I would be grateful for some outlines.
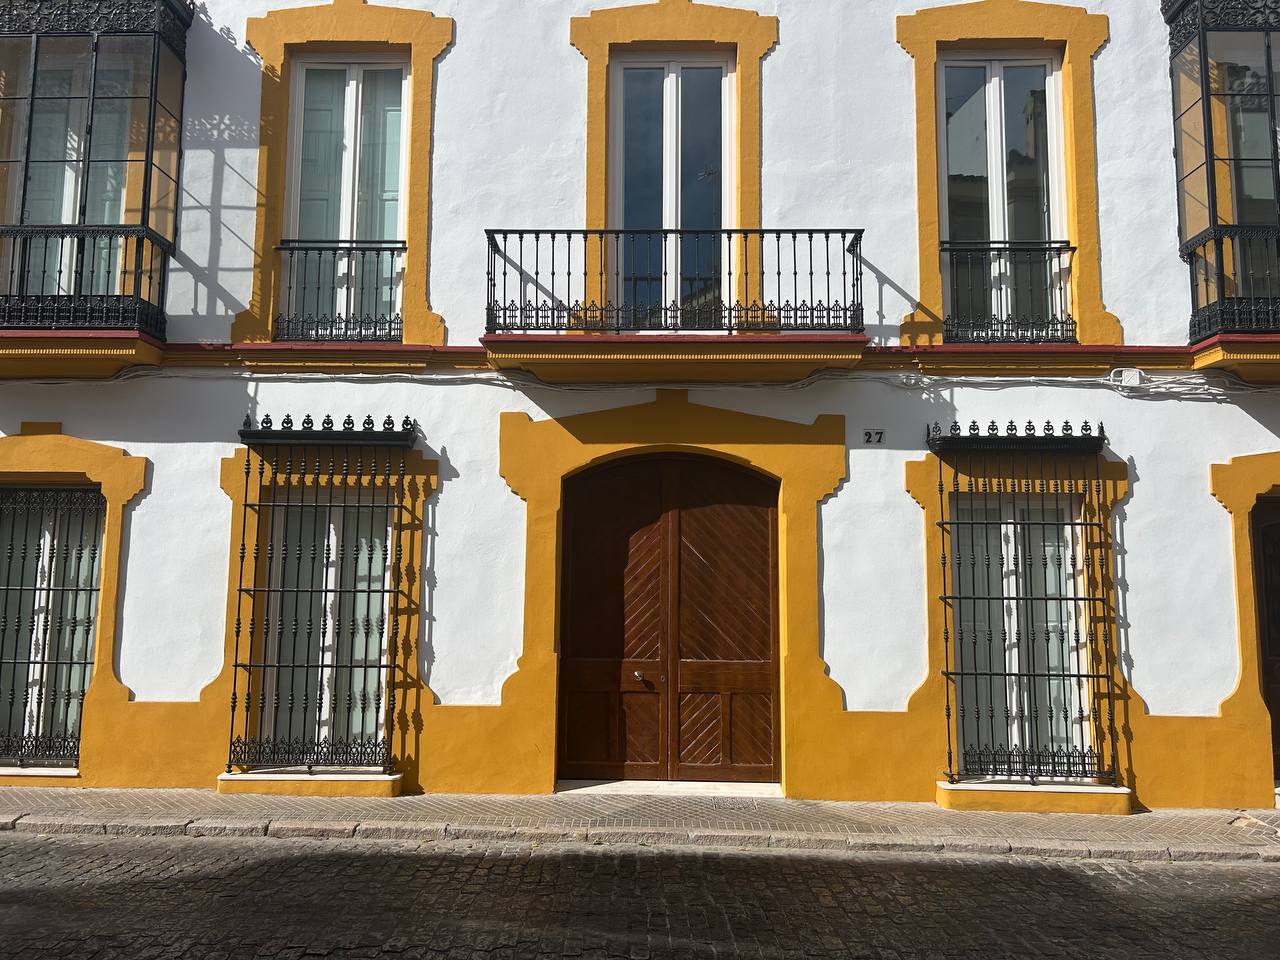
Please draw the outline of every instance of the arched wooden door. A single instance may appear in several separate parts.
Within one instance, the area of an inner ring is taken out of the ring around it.
[[[624,460],[595,468],[566,480],[564,491],[559,706],[559,774],[566,779],[776,780],[778,731],[776,481],[713,458],[672,456]]]
[[[1280,779],[1280,499],[1267,498],[1259,500],[1252,513],[1253,548],[1255,565],[1255,591],[1257,596],[1261,675],[1264,699],[1271,715],[1273,760],[1276,779]]]

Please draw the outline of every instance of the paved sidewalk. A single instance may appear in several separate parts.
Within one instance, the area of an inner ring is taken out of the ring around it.
[[[548,796],[484,796],[434,795],[391,798],[349,798],[226,796],[202,790],[117,790],[0,788],[0,829],[39,834],[108,834],[134,836],[253,836],[425,841],[623,844],[668,847],[775,848],[987,855],[1017,855],[1118,860],[1280,861],[1280,810],[1220,810],[1164,811],[1122,817],[1058,814],[961,813],[944,810],[931,804],[830,802],[714,796],[659,796],[562,793]]]

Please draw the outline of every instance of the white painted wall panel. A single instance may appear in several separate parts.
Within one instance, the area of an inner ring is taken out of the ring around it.
[[[823,653],[851,709],[901,709],[925,677],[925,564],[922,513],[903,488],[903,463],[921,457],[924,425],[937,420],[1105,420],[1116,454],[1130,461],[1131,495],[1123,507],[1118,567],[1119,649],[1136,687],[1156,713],[1211,715],[1236,684],[1239,662],[1229,515],[1209,494],[1209,463],[1280,448],[1280,392],[1262,390],[1226,404],[1146,393],[1133,398],[1090,384],[982,385],[879,377],[821,383],[804,388],[700,389],[690,395],[697,402],[803,422],[828,413],[847,417],[850,479],[821,506]],[[428,554],[429,664],[431,685],[445,703],[494,703],[522,648],[524,506],[498,475],[499,413],[511,409],[542,418],[649,401],[651,389],[518,392],[490,375],[424,379],[309,381],[218,373],[207,376],[76,384],[0,383],[0,433],[14,433],[22,420],[62,420],[68,433],[117,445],[153,461],[147,489],[130,514],[122,621],[121,676],[140,699],[191,699],[217,671],[224,637],[230,504],[217,485],[217,460],[234,448],[239,420],[251,403],[259,413],[411,414],[419,420],[428,454],[441,458],[443,483],[435,506],[433,550]],[[860,443],[863,428],[884,428],[886,445],[869,449]]]
[[[441,0],[431,5],[401,0],[398,5],[426,8],[456,20],[456,42],[438,62],[432,176],[431,302],[445,318],[452,344],[474,343],[483,332],[485,227],[580,229],[584,219],[586,62],[569,43],[569,18],[609,4],[572,0]],[[919,292],[913,62],[894,40],[896,15],[939,4],[941,0],[736,0],[731,4],[780,16],[780,41],[763,65],[763,221],[768,228],[865,227],[867,330],[878,340],[896,341],[898,325]],[[1185,343],[1189,303],[1187,274],[1178,260],[1166,30],[1154,2],[1087,0],[1079,5],[1111,16],[1112,38],[1096,59],[1098,177],[1105,303],[1122,320],[1128,343]],[[191,29],[180,240],[169,296],[171,340],[227,340],[231,318],[250,300],[255,218],[260,67],[244,45],[246,18],[295,3],[255,0],[212,0]]]

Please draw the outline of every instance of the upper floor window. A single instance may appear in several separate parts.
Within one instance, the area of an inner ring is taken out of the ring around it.
[[[939,66],[940,183],[942,248],[947,282],[945,290],[946,338],[952,340],[1071,340],[1076,336],[1068,300],[1071,247],[1064,239],[1062,139],[1058,57],[1045,53],[986,59],[970,56],[944,57]]]
[[[734,226],[733,183],[735,138],[732,124],[734,67],[731,57],[714,54],[686,54],[678,59],[622,56],[611,61],[610,227],[621,232],[611,253],[618,260],[611,300],[619,305],[631,326],[662,325],[662,314],[675,308],[686,326],[720,327],[719,309],[708,311],[704,323],[699,323],[699,308],[721,303],[728,280],[727,238],[723,231]]]
[[[278,339],[400,339],[403,261],[405,174],[404,132],[409,70],[402,60],[389,60],[355,63],[309,59],[294,63],[290,125],[290,167],[287,237],[282,243],[285,262],[281,314],[277,321]]]
[[[1175,150],[1181,254],[1190,267],[1193,302],[1190,339],[1194,342],[1219,333],[1280,332],[1280,149],[1277,116],[1277,75],[1280,67],[1280,15],[1259,12],[1249,25],[1277,28],[1241,30],[1237,19],[1215,7],[1181,3],[1167,5],[1166,16],[1170,19]]]
[[[0,326],[128,327],[163,337],[163,308],[167,263],[176,235],[184,64],[172,43],[182,46],[182,26],[175,35],[166,22],[166,33],[144,31],[113,33],[78,32],[0,35]]]

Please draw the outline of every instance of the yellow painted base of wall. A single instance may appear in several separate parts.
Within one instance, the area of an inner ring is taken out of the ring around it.
[[[217,793],[222,794],[244,795],[248,794],[329,797],[394,797],[400,795],[403,777],[398,774],[392,776],[361,779],[317,775],[304,777],[273,778],[262,776],[229,775],[223,774],[217,780]]]
[[[1116,815],[1127,815],[1133,812],[1131,791],[1121,788],[1059,788],[1049,785],[1020,789],[993,784],[978,786],[969,784],[955,785],[939,780],[936,792],[936,803],[945,809],[959,811],[983,811],[1020,813],[1058,813]]]

